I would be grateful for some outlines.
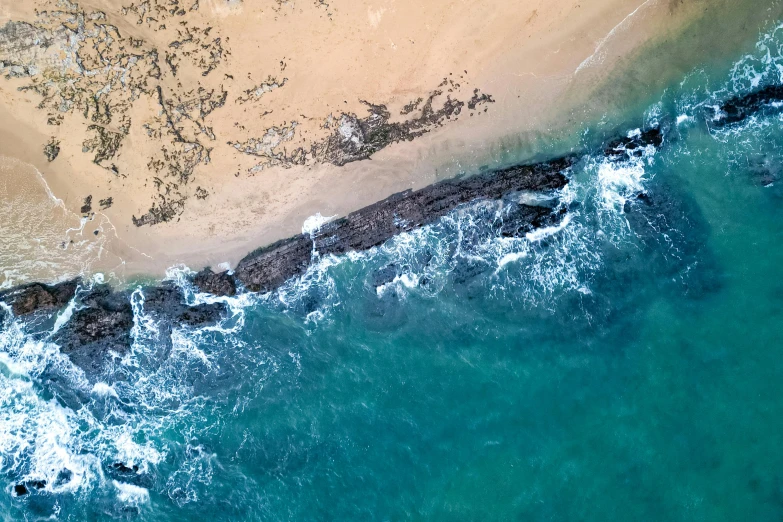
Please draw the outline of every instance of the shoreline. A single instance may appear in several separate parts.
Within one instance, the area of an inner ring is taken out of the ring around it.
[[[491,59],[474,81],[495,99],[486,110],[436,128],[410,141],[392,143],[371,154],[370,158],[339,165],[324,163],[272,167],[254,175],[231,176],[230,158],[214,154],[208,171],[196,171],[197,180],[211,180],[209,198],[189,198],[183,213],[174,220],[137,228],[129,217],[139,215],[139,206],[117,197],[112,208],[94,209],[85,227],[88,236],[97,230],[101,241],[100,256],[84,275],[102,272],[110,280],[119,283],[136,276],[161,277],[169,267],[184,264],[197,270],[205,266],[235,266],[252,249],[301,232],[303,221],[315,214],[340,217],[405,189],[416,190],[453,177],[571,152],[575,143],[562,137],[577,127],[575,118],[581,109],[586,120],[592,120],[586,103],[621,61],[655,40],[688,25],[692,13],[679,13],[675,23],[666,2],[651,0],[630,3],[617,0],[596,8],[601,15],[621,4],[626,7],[589,30],[584,27],[592,19],[569,20],[571,26],[536,33],[538,43]],[[88,194],[97,200],[141,191],[138,180],[116,178],[81,157],[80,151],[63,150],[54,162],[48,163],[40,151],[49,139],[41,129],[20,122],[17,114],[9,114],[7,84],[0,80],[0,94],[5,94],[0,110],[3,121],[14,121],[12,139],[6,130],[0,131],[0,154],[12,150],[14,155],[38,168],[53,193],[77,216]],[[570,50],[551,62],[535,59],[534,53],[553,48],[557,42],[570,44]]]
[[[300,234],[252,251],[239,262],[235,271],[224,270],[217,273],[207,268],[190,277],[191,284],[201,292],[219,298],[245,293],[269,294],[303,274],[323,257],[344,255],[368,250],[381,245],[396,235],[423,227],[466,205],[482,201],[504,201],[503,209],[495,233],[503,237],[529,238],[544,231],[561,230],[570,222],[569,208],[563,206],[557,193],[571,182],[567,174],[571,168],[590,155],[589,150],[544,161],[495,170],[476,176],[440,181],[417,191],[407,190],[332,221],[313,223]],[[0,292],[0,320],[5,321],[10,312],[16,318],[45,312],[53,317],[66,307],[76,304],[67,317],[66,326],[57,333],[56,340],[74,363],[91,374],[99,375],[109,353],[124,354],[131,348],[134,321],[133,290],[96,280],[85,285],[79,276],[51,286],[37,282],[19,286]],[[222,300],[192,303],[186,299],[185,290],[174,281],[159,281],[139,288],[146,292],[140,306],[153,315],[170,317],[174,325],[204,326],[216,323],[226,316],[229,304]],[[707,125],[719,128],[739,124],[757,113],[780,112],[783,87],[774,85],[725,100],[719,107],[702,113]],[[631,162],[665,146],[672,122],[663,125],[633,130],[602,143],[601,153],[608,162]],[[399,277],[397,266],[391,264],[375,271],[372,284],[378,289]],[[659,205],[641,189],[625,202],[626,209],[634,204]],[[508,196],[530,194],[532,198]],[[426,279],[417,283],[426,287]],[[542,200],[535,196],[552,196]]]

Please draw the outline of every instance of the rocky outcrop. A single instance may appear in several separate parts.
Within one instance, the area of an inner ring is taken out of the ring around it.
[[[604,155],[610,159],[617,160],[625,159],[630,156],[640,156],[648,145],[658,149],[663,144],[663,133],[659,126],[644,131],[640,130],[634,131],[623,137],[610,141],[604,148]]]
[[[5,292],[0,292],[0,301],[10,306],[14,316],[24,316],[40,310],[52,310],[64,308],[75,295],[79,280],[75,279],[54,285],[48,285],[37,283],[27,284]]]
[[[563,172],[575,161],[575,157],[565,157],[548,162],[514,167],[461,180],[449,180],[414,191],[409,190],[392,196],[325,225],[311,234],[301,234],[256,251],[247,256],[238,264],[234,277],[250,290],[264,292],[273,290],[289,279],[305,272],[316,254],[321,256],[366,250],[381,244],[396,234],[412,230],[433,222],[461,205],[477,199],[498,199],[508,193],[520,191],[550,191],[564,187],[568,181]],[[521,205],[522,211],[530,221],[527,225],[551,213],[549,208]]]
[[[202,292],[208,293],[219,296],[232,296],[236,294],[236,284],[233,278],[227,272],[215,273],[208,267],[196,274],[193,282],[196,287]]]
[[[76,365],[91,373],[100,372],[106,360],[112,353],[122,355],[130,349],[132,342],[131,330],[134,325],[134,314],[130,291],[114,291],[107,285],[99,285],[77,297],[80,306],[70,319],[55,335],[54,340]],[[165,283],[159,286],[144,288],[143,311],[160,319],[165,326],[164,333],[169,334],[172,327],[179,326],[197,327],[217,323],[225,314],[227,308],[221,303],[190,306],[184,302],[184,296],[179,288],[169,283]]]
[[[234,272],[213,273],[208,267],[194,276],[193,283],[200,291],[222,296],[236,295],[239,284],[253,292],[270,292],[292,278],[301,275],[320,257],[370,249],[380,245],[395,235],[430,224],[461,206],[477,200],[498,200],[517,192],[551,192],[565,187],[568,182],[567,171],[581,157],[570,154],[550,161],[512,167],[465,178],[446,180],[415,191],[407,190],[306,232],[252,252],[241,261]],[[127,353],[131,346],[135,315],[129,290],[115,291],[105,285],[97,285],[88,290],[78,291],[79,280],[52,286],[32,284],[0,294],[0,301],[7,302],[16,316],[36,311],[62,308],[75,297],[77,306],[70,319],[52,338],[74,363],[90,373],[99,373],[110,356]],[[157,319],[159,325],[158,336],[168,337],[175,326],[197,327],[217,323],[228,311],[224,303],[188,305],[180,288],[167,281],[159,285],[143,288],[141,304],[144,313]],[[554,211],[555,205],[540,205],[509,202],[497,232],[504,237],[520,237],[535,229],[559,223],[564,210]],[[664,142],[662,130],[656,128],[636,131],[608,143],[601,149],[608,158],[618,160],[640,154],[647,146],[658,147]],[[390,265],[376,274],[372,282],[378,286],[388,283],[401,274],[400,267]],[[159,357],[167,357],[164,349]]]
[[[133,311],[127,292],[114,292],[106,285],[101,285],[91,291],[80,300],[84,307],[76,311],[70,319],[54,337],[54,341],[59,345],[62,352],[67,354],[72,362],[86,371],[99,372],[103,366],[106,356],[113,352],[123,356],[131,346],[131,330],[133,326]]]
[[[750,116],[762,110],[772,110],[779,111],[783,105],[783,85],[769,85],[744,95],[732,97],[725,101],[716,109],[710,124],[715,127],[722,127],[738,123],[744,120]]]

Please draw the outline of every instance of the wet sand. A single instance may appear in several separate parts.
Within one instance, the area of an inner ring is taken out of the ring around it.
[[[92,152],[83,152],[89,122],[79,114],[66,114],[59,125],[49,125],[38,94],[18,91],[30,78],[0,78],[0,154],[35,166],[64,208],[54,205],[45,190],[29,192],[30,207],[43,212],[70,213],[52,226],[62,232],[72,228],[88,195],[94,200],[83,235],[96,245],[88,262],[78,261],[84,273],[102,271],[119,282],[135,274],[162,275],[168,267],[182,262],[194,269],[226,263],[232,267],[251,249],[300,232],[304,219],[317,213],[327,216],[343,215],[407,188],[420,188],[437,180],[537,156],[557,137],[587,121],[600,118],[601,104],[590,102],[615,70],[631,55],[656,41],[677,36],[710,2],[677,3],[666,0],[604,0],[587,4],[572,0],[508,2],[440,0],[426,3],[396,0],[378,3],[356,0],[336,7],[322,3],[202,1],[189,27],[210,25],[231,52],[207,77],[199,74],[199,65],[180,63],[177,75],[160,79],[172,97],[197,86],[227,91],[226,105],[201,119],[217,138],[208,142],[210,161],[196,166],[186,186],[174,188],[185,196],[182,211],[169,221],[137,227],[133,222],[161,197],[161,189],[150,165],[167,133],[149,135],[149,124],[162,113],[149,97],[140,96],[124,114],[132,123],[113,163],[121,176],[94,162]],[[313,160],[298,164],[268,164],[258,170],[259,157],[242,153],[232,144],[264,135],[271,129],[298,122],[290,146],[312,147],[334,130],[322,123],[339,114],[367,114],[362,100],[387,105],[394,121],[402,121],[405,106],[440,89],[437,104],[450,96],[467,102],[475,92],[490,94],[494,101],[469,108],[414,140],[391,144],[366,159],[339,166]],[[122,2],[105,0],[80,3],[102,11],[118,30],[165,49],[175,26],[158,31],[121,13]],[[0,0],[0,20],[35,20],[31,7],[52,2],[15,3]],[[62,279],[65,273],[32,264],[15,278]],[[10,238],[44,234],[27,228],[24,219],[4,223],[4,235]],[[59,141],[60,155],[50,163],[41,152],[51,139]],[[240,100],[249,90],[262,95],[248,103]],[[97,204],[110,198],[113,204],[105,209]],[[15,264],[14,257],[5,257],[3,264]],[[279,87],[269,88],[271,75]],[[104,127],[117,130],[116,120]],[[28,254],[39,259],[42,251]]]

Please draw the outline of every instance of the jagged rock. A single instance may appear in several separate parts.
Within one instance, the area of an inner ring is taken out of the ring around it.
[[[24,316],[40,310],[53,310],[65,307],[74,296],[79,283],[79,279],[75,279],[54,285],[48,285],[37,283],[32,283],[4,292],[0,292],[0,301],[4,302],[10,306],[15,316]]]
[[[505,237],[520,237],[536,229],[554,225],[561,219],[566,210],[564,208],[559,212],[553,212],[553,209],[545,206],[535,206],[521,204],[514,205],[504,217],[503,222],[500,228],[500,234]]]
[[[232,296],[236,294],[236,285],[234,280],[226,271],[219,273],[215,273],[208,267],[196,274],[193,282],[198,289],[203,292],[219,296]]]
[[[23,496],[28,494],[32,490],[40,490],[46,487],[46,480],[31,480],[24,483],[16,484],[14,487],[14,493],[18,496]]]
[[[624,137],[613,140],[606,145],[604,149],[604,153],[608,158],[616,160],[621,160],[631,156],[640,156],[647,146],[660,147],[663,141],[663,132],[659,127],[655,127],[648,130],[633,132]]]
[[[103,366],[104,358],[110,351],[122,355],[131,347],[131,329],[133,325],[133,314],[129,292],[113,292],[108,285],[100,285],[92,290],[89,294],[82,298],[83,309],[77,310],[70,319],[56,335],[54,340],[60,347],[61,352],[66,353],[74,364],[88,371],[98,372]]]
[[[106,356],[111,352],[123,355],[130,347],[132,342],[131,331],[134,324],[134,317],[129,291],[114,291],[107,285],[98,285],[80,299],[84,307],[76,311],[71,318],[56,335],[54,340],[58,343],[62,352],[68,354],[74,364],[88,371],[97,372],[101,370]],[[160,286],[144,288],[144,311],[154,315],[163,320],[167,326],[186,325],[194,327],[216,323],[225,313],[225,306],[221,303],[199,305],[191,307],[186,304],[181,290],[173,285],[167,283]]]
[[[55,487],[60,486],[69,482],[70,482],[73,476],[73,472],[68,469],[63,469],[59,471],[54,484]]]
[[[715,112],[713,119],[709,122],[716,127],[720,127],[737,123],[742,121],[753,114],[765,109],[771,108],[778,112],[780,109],[779,102],[783,101],[783,85],[768,85],[748,94],[731,98],[722,103]]]
[[[400,270],[396,264],[390,264],[373,272],[371,281],[373,286],[379,287],[392,282],[397,277],[400,275]]]
[[[173,324],[195,327],[217,323],[225,315],[226,308],[223,303],[200,304],[195,306],[190,306],[185,303],[181,289],[171,284],[165,283],[160,286],[145,288],[144,293],[144,311],[153,314],[170,319]]]
[[[141,471],[138,465],[135,464],[129,465],[122,462],[115,462],[106,468],[106,474],[113,479],[124,483],[128,483],[136,486],[148,488],[152,487],[154,483],[153,477],[148,474]]]
[[[569,156],[548,162],[514,167],[461,180],[451,180],[431,185],[415,192],[410,190],[392,196],[325,225],[311,235],[300,234],[249,254],[237,266],[234,276],[252,291],[271,291],[290,278],[304,273],[309,265],[314,251],[321,255],[337,255],[352,251],[366,250],[379,245],[395,235],[433,222],[458,206],[479,198],[498,199],[508,193],[525,190],[536,191],[547,191],[561,188],[567,184],[567,179],[562,172],[572,164],[575,158]],[[531,206],[531,217],[538,220],[545,211]]]
[[[60,142],[53,139],[44,147],[44,154],[49,162],[51,162],[55,160],[59,154],[61,149],[59,145]]]

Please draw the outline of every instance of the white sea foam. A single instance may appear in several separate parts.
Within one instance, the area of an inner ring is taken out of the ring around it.
[[[318,231],[322,226],[338,216],[337,215],[328,217],[323,216],[319,213],[317,213],[309,217],[304,221],[302,228],[302,233],[307,235],[311,235]]]
[[[116,392],[112,386],[106,383],[102,382],[98,382],[93,385],[92,392],[95,395],[102,397],[108,397],[119,398]]]
[[[145,488],[137,486],[131,484],[123,483],[113,480],[112,482],[114,486],[118,491],[117,498],[121,501],[129,504],[138,505],[146,503],[150,501],[149,491]]]
[[[531,231],[526,234],[526,240],[533,242],[538,242],[563,230],[571,222],[572,216],[568,213],[558,225],[548,227],[544,227]]]

